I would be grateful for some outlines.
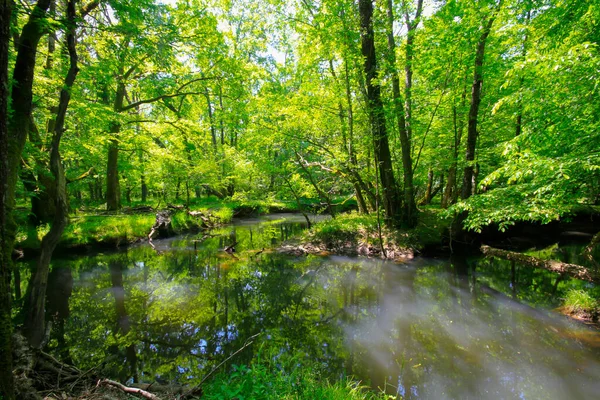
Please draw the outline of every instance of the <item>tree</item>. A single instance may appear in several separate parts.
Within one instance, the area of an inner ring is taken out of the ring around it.
[[[376,167],[378,171],[382,189],[382,193],[386,224],[390,226],[401,226],[401,219],[400,208],[401,202],[396,184],[391,157],[383,105],[381,97],[381,88],[377,81],[378,77],[377,59],[375,45],[373,23],[373,5],[371,0],[359,0],[359,7],[362,44],[361,48],[364,59],[364,72],[366,80],[367,96],[367,107],[369,115],[373,139],[373,145]]]
[[[405,86],[404,94],[405,98],[403,102],[400,90],[400,82],[399,75],[396,69],[396,47],[393,29],[394,19],[393,0],[387,0],[387,27],[388,49],[388,62],[392,79],[392,93],[394,106],[400,138],[404,181],[404,192],[401,221],[402,226],[409,228],[416,226],[417,222],[417,214],[414,191],[412,149],[411,141],[412,137],[412,95],[413,73],[414,43],[414,37],[421,18],[423,0],[417,0],[414,20],[411,20],[408,8],[405,3],[405,22],[407,30],[407,37],[405,51]]]
[[[12,329],[11,306],[11,292],[10,287],[12,246],[10,246],[11,240],[8,236],[7,227],[7,214],[10,209],[6,203],[9,199],[8,192],[8,102],[9,90],[8,69],[12,0],[0,0],[0,7],[0,193],[0,251],[0,397],[7,400],[14,400],[12,365]]]
[[[483,68],[485,53],[486,43],[496,17],[502,6],[504,0],[499,0],[491,13],[482,23],[483,28],[477,43],[474,64],[474,75],[471,93],[471,100],[468,121],[467,137],[466,160],[466,165],[464,169],[462,191],[461,199],[467,199],[472,195],[474,188],[474,175],[475,165],[474,165],[476,146],[478,134],[478,118],[482,92],[483,78]]]
[[[60,153],[60,144],[65,129],[65,120],[71,96],[71,91],[79,70],[76,46],[76,7],[75,0],[69,0],[67,5],[65,34],[66,38],[66,45],[69,55],[69,66],[61,92],[52,136],[50,155],[50,166],[54,181],[55,189],[54,193],[55,213],[50,230],[42,239],[40,256],[35,270],[32,275],[25,304],[25,310],[24,333],[31,346],[37,348],[42,344],[44,336],[46,292],[50,262],[55,248],[59,241],[68,221],[68,211],[66,181]]]

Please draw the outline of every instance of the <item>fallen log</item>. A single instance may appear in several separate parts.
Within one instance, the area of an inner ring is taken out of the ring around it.
[[[561,274],[565,274],[574,278],[600,284],[600,274],[597,272],[579,265],[560,262],[555,260],[547,260],[538,258],[515,252],[494,248],[483,244],[480,249],[483,254],[487,257],[495,257],[504,259],[537,268],[541,268]]]

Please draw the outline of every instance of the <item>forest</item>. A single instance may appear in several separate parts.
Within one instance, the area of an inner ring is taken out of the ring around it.
[[[399,279],[387,260],[445,259],[452,274],[471,276],[452,280],[458,291],[483,291],[472,303],[487,309],[502,301],[541,320],[558,332],[568,332],[561,321],[541,318],[539,308],[567,308],[590,323],[590,373],[599,371],[600,262],[600,3],[589,0],[0,0],[0,399],[101,398],[86,385],[94,381],[114,395],[159,399],[151,387],[134,386],[151,376],[168,376],[171,384],[183,385],[178,398],[451,398],[480,397],[480,392],[435,392],[415,366],[400,369],[396,383],[391,372],[358,366],[369,345],[353,336],[351,350],[343,346],[345,334],[366,323],[353,307],[400,319],[401,312],[385,308],[390,296],[410,310],[420,309],[420,290],[445,299],[442,308],[453,319],[452,297],[458,295],[439,281],[447,271],[432,261],[409,278],[412,295],[384,294],[385,276]],[[434,352],[426,318],[415,315],[415,324],[392,329],[406,348],[411,344],[423,359]],[[582,382],[583,392],[535,392],[537,374],[521,394],[526,398],[593,397],[594,382]],[[65,305],[52,298],[65,268],[71,283]],[[91,286],[105,287],[112,303],[93,308]],[[571,344],[548,336],[547,342],[568,354]],[[235,221],[260,215],[268,219],[250,227]],[[446,354],[439,353],[429,371],[446,368]],[[525,316],[516,318],[528,339],[533,331]],[[469,348],[450,333],[438,342]],[[278,222],[277,215],[292,212],[301,218]],[[86,341],[104,352],[85,355]],[[340,253],[354,261],[318,258]],[[577,249],[561,246],[565,236],[577,243]],[[195,233],[185,245],[172,238]],[[34,355],[24,368],[22,350]],[[416,358],[403,353],[402,367]],[[189,286],[205,294],[190,298]],[[148,292],[160,275],[166,281]],[[151,241],[157,234],[174,242]],[[207,356],[201,363],[189,361],[200,354]],[[457,261],[456,254],[469,257],[469,262]],[[106,275],[94,272],[103,265]]]

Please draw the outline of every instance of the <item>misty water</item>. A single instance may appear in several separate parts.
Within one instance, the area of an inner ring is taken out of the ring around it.
[[[85,370],[95,368],[121,381],[196,383],[223,360],[244,346],[249,337],[259,335],[221,368],[247,363],[258,353],[276,360],[286,354],[298,354],[316,361],[331,380],[352,376],[366,385],[410,399],[514,399],[597,399],[600,395],[600,332],[553,311],[565,289],[551,273],[517,266],[511,274],[511,265],[497,261],[417,258],[405,263],[335,256],[291,257],[272,250],[277,244],[296,235],[305,227],[301,216],[281,214],[259,219],[242,220],[206,234],[191,235],[154,241],[154,248],[145,243],[119,252],[54,260],[50,281],[48,311],[55,321],[50,343],[51,352]],[[237,242],[235,254],[225,253],[223,248]]]

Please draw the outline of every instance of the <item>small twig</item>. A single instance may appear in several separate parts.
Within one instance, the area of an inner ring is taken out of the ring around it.
[[[91,368],[85,372],[79,375],[79,376],[71,386],[70,385],[69,391],[72,391],[79,381],[84,377],[97,368],[103,364],[99,364]]]

